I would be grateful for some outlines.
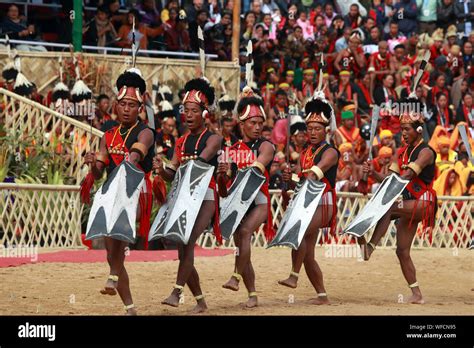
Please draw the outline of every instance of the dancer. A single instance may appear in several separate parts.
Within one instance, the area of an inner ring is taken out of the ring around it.
[[[288,278],[277,283],[292,288],[296,288],[301,267],[304,263],[306,273],[318,295],[311,302],[318,305],[330,303],[323,282],[323,274],[314,257],[314,251],[318,233],[320,228],[331,227],[331,234],[335,230],[336,214],[336,196],[334,188],[339,157],[339,152],[325,140],[327,135],[330,131],[331,118],[335,118],[333,108],[318,88],[312,99],[305,105],[307,132],[310,139],[310,146],[302,153],[300,163],[300,174],[295,179],[300,180],[295,194],[286,212],[276,236],[269,246],[282,245],[288,245],[292,247],[292,270]],[[283,174],[283,180],[292,183],[295,175],[292,176],[290,168],[286,168]],[[300,198],[311,197],[311,203],[299,206]]]
[[[421,112],[410,111],[403,113],[400,117],[402,136],[406,145],[398,151],[398,161],[392,164],[389,169],[392,173],[397,173],[401,178],[410,181],[402,193],[402,203],[395,202],[378,221],[369,243],[365,244],[365,238],[358,239],[364,253],[364,259],[368,260],[382,237],[388,230],[391,220],[398,219],[397,225],[397,246],[396,253],[399,259],[402,272],[412,293],[408,303],[420,304],[424,303],[421,291],[416,278],[416,270],[410,255],[412,242],[418,227],[418,223],[422,222],[423,229],[433,227],[437,206],[436,192],[432,188],[436,167],[435,163],[436,153],[423,139],[422,133],[424,121]],[[364,173],[371,175],[378,181],[382,181],[386,175],[375,171],[372,165],[366,162],[363,168]],[[417,99],[409,99],[405,102],[413,110],[422,110]]]
[[[196,216],[187,216],[184,221],[179,218],[171,224],[169,229],[164,230],[155,228],[163,225],[159,221],[162,215],[158,214],[151,230],[150,240],[163,237],[171,239],[178,243],[179,264],[176,283],[172,292],[162,303],[173,307],[178,307],[186,282],[198,303],[192,312],[199,313],[207,311],[207,305],[200,286],[199,276],[194,264],[194,248],[197,239],[210,224],[214,217],[214,232],[219,239],[217,196],[215,178],[210,176],[210,181],[204,189],[203,194],[199,196],[199,188],[195,187],[190,197],[190,185],[195,185],[199,178],[192,184],[186,181],[187,173],[203,169],[203,177],[207,177],[207,171],[213,173],[217,165],[217,154],[221,147],[222,138],[206,129],[205,121],[209,114],[209,108],[214,102],[215,97],[214,89],[205,78],[197,78],[187,82],[185,89],[186,93],[183,101],[185,118],[189,132],[177,140],[173,157],[169,163],[164,161],[162,155],[155,156],[153,167],[162,178],[168,181],[174,180],[172,189],[167,199],[168,203],[175,198],[172,204],[165,204],[162,208],[164,213],[163,226],[166,227],[166,219],[171,218],[179,211],[179,217],[193,209],[197,212]],[[199,206],[189,207],[190,200],[195,198]],[[179,234],[179,232],[190,230],[189,234]],[[175,229],[176,223],[181,227]],[[187,172],[180,174],[182,169]],[[206,178],[202,178],[203,183]]]
[[[261,134],[266,117],[262,99],[254,93],[252,89],[248,86],[243,89],[242,96],[237,107],[243,138],[229,148],[232,165],[227,161],[220,161],[218,168],[218,175],[222,175],[227,183],[233,181],[228,197],[223,200],[220,219],[222,236],[228,240],[232,235],[237,249],[234,272],[228,281],[222,287],[234,291],[239,291],[239,283],[242,278],[248,291],[248,300],[246,304],[247,309],[258,306],[257,292],[255,286],[255,275],[251,260],[251,241],[253,232],[257,230],[262,223],[266,222],[265,234],[268,241],[273,237],[272,219],[269,190],[269,174],[275,151],[274,144],[262,138]],[[253,193],[250,197],[246,197],[249,189]],[[250,168],[254,168],[253,172]]]
[[[129,284],[129,277],[124,265],[125,256],[129,243],[134,243],[136,238],[135,227],[135,215],[140,216],[140,233],[145,239],[149,229],[152,199],[151,198],[151,184],[149,176],[152,168],[152,161],[154,154],[154,132],[139,119],[139,114],[143,107],[143,98],[146,88],[146,83],[138,69],[132,68],[120,75],[117,80],[116,85],[118,92],[115,108],[120,124],[112,128],[105,133],[101,140],[98,154],[90,152],[85,155],[85,163],[91,166],[91,174],[94,179],[101,179],[105,169],[108,177],[101,189],[96,194],[89,218],[86,239],[92,239],[104,237],[107,253],[107,259],[110,269],[110,274],[104,288],[100,292],[105,295],[114,295],[118,292],[125,306],[126,314],[131,315],[136,315]],[[120,185],[124,180],[126,185]],[[142,192],[138,190],[143,186]],[[112,203],[114,208],[109,208]],[[89,190],[91,185],[87,185]]]

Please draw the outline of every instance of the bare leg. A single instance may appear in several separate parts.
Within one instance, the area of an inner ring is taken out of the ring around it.
[[[254,207],[244,219],[235,233],[238,236],[236,241],[238,249],[237,250],[235,266],[235,272],[243,276],[248,269],[248,265],[251,261],[251,240],[253,232],[267,219],[267,207],[265,203]],[[233,275],[228,282],[222,286],[235,291],[238,290],[238,284],[239,280]],[[255,276],[245,279],[244,279],[248,292],[255,292],[255,283],[254,285]],[[251,296],[249,299],[252,307],[256,306],[256,296]]]
[[[361,245],[363,256],[364,254],[364,260],[367,261],[369,260],[371,255],[375,250],[374,246],[376,246],[380,240],[386,233],[391,222],[394,218],[393,214],[395,210],[395,205],[399,205],[396,201],[393,206],[387,212],[378,222],[376,226],[373,234],[370,240],[369,244],[367,244],[364,237],[359,237],[358,240],[359,245]]]
[[[397,246],[396,253],[399,260],[402,272],[408,284],[416,284],[416,270],[410,255],[410,249],[418,226],[418,222],[412,222],[412,225],[409,227],[410,218],[404,218],[406,217],[400,219],[399,225],[397,227]],[[412,295],[409,300],[409,303],[418,304],[423,304],[424,302],[419,286],[411,287]]]
[[[119,277],[122,270],[125,258],[125,248],[129,243],[119,241],[111,238],[106,237],[105,241],[107,252],[107,259],[110,269],[109,275]],[[104,288],[100,291],[102,294],[115,295],[117,294],[116,290],[117,286],[117,281],[111,280],[113,279],[108,279]]]
[[[188,244],[183,246],[183,256],[179,264],[176,285],[182,287],[186,284],[194,269],[195,273],[194,278],[196,278],[197,272],[194,267],[194,252],[195,242],[209,224],[214,214],[215,208],[214,201],[204,201],[201,207],[190,237]],[[179,305],[180,294],[182,290],[174,288],[170,296],[161,303],[175,307]],[[201,304],[203,304],[202,309],[204,310],[205,301],[202,298]],[[198,307],[200,304],[198,301]]]
[[[308,246],[307,245],[306,238],[303,238],[298,249],[296,250],[292,250],[292,272],[298,274],[301,268],[304,261]],[[321,225],[322,209],[322,205],[317,207],[317,209],[305,233],[305,237],[311,231],[318,231]],[[284,280],[278,281],[278,284],[292,288],[296,288],[297,284],[298,276],[291,273],[288,278]]]
[[[307,235],[305,236],[306,242],[306,249],[307,247],[304,263],[306,273],[310,281],[318,294],[317,298],[311,300],[312,303],[318,305],[329,304],[329,302],[324,285],[323,276],[322,272],[318,264],[315,259],[314,253],[315,249],[316,240],[320,230],[317,224],[312,231]],[[323,222],[322,219],[322,210],[318,209],[316,216],[316,220],[322,224],[320,225],[328,225],[327,221]],[[328,216],[328,221],[332,218]],[[331,213],[332,216],[332,210]]]

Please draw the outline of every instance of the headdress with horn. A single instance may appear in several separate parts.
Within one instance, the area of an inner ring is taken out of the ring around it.
[[[183,99],[183,104],[188,103],[193,103],[197,104],[204,109],[207,110],[214,104],[215,94],[214,88],[210,84],[209,80],[204,76],[205,70],[205,60],[204,41],[202,29],[198,27],[199,52],[200,56],[201,77],[193,79],[187,82],[185,86],[185,95]]]
[[[312,122],[316,122],[329,126],[334,130],[335,128],[335,119],[334,108],[330,103],[325,97],[323,90],[323,77],[324,73],[323,71],[325,64],[323,59],[323,55],[321,55],[321,59],[319,73],[319,81],[318,86],[311,99],[309,99],[305,106],[306,120],[305,118],[306,123]]]
[[[266,120],[266,115],[264,109],[264,104],[262,98],[255,94],[252,88],[253,80],[253,59],[252,55],[253,45],[250,39],[247,46],[247,55],[248,59],[246,65],[246,85],[241,93],[239,101],[237,107],[237,111],[239,119],[242,122],[250,118],[255,117],[261,117]]]

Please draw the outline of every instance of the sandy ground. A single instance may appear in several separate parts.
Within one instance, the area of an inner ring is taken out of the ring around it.
[[[208,315],[423,315],[474,315],[474,290],[473,251],[461,250],[457,253],[450,249],[414,250],[412,254],[418,273],[418,278],[426,303],[422,305],[412,305],[400,302],[406,301],[410,292],[402,275],[394,249],[377,250],[369,262],[361,262],[352,257],[328,257],[328,249],[318,248],[316,257],[324,273],[326,288],[332,305],[318,306],[308,304],[308,299],[315,297],[315,292],[302,270],[297,290],[277,285],[277,280],[286,278],[291,268],[289,249],[253,249],[253,262],[256,273],[260,307],[251,310],[242,308],[247,293],[242,282],[240,292],[232,292],[221,287],[233,271],[233,255],[218,257],[206,257],[195,259],[209,308]],[[123,306],[118,296],[106,296],[99,294],[108,273],[108,268],[105,263],[42,263],[0,269],[0,315],[123,315]],[[142,262],[127,263],[135,303],[140,315],[188,315],[195,303],[188,288],[185,291],[184,303],[177,309],[159,304],[169,293],[174,283],[178,261],[166,261],[153,263]]]

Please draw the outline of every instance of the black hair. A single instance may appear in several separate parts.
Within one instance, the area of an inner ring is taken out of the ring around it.
[[[329,124],[331,116],[333,110],[331,106],[328,101],[324,101],[320,99],[311,99],[306,103],[305,107],[305,111],[306,115],[307,115],[311,113],[315,113],[319,114],[323,113],[324,115],[328,120],[328,124]]]
[[[243,112],[248,105],[254,105],[264,107],[263,101],[262,99],[258,97],[253,96],[251,97],[247,97],[241,98],[237,106],[237,111],[240,115]]]
[[[287,97],[287,95],[285,91],[280,89],[280,90],[277,91],[275,95],[276,97],[280,96],[284,96]]]
[[[220,101],[218,102],[220,110],[232,111],[234,108],[236,104],[236,101],[234,100],[228,100],[226,101]]]
[[[18,70],[16,68],[12,67],[12,68],[7,69],[3,71],[2,72],[2,77],[7,81],[15,80],[18,74]]]
[[[214,104],[215,96],[215,91],[213,87],[204,79],[200,78],[196,78],[187,82],[185,86],[185,91],[188,92],[192,90],[198,90],[202,92],[206,97],[210,106]]]
[[[67,100],[70,98],[70,92],[67,90],[55,90],[57,91],[53,91],[51,98],[53,103],[55,103],[58,99]]]
[[[141,94],[144,94],[146,90],[146,83],[144,79],[139,75],[136,73],[128,71],[126,71],[119,76],[116,83],[116,87],[119,92],[123,86],[139,88]]]
[[[15,93],[22,96],[26,96],[30,95],[33,91],[33,86],[32,84],[30,85],[22,85],[15,88],[14,89],[14,93]]]
[[[108,96],[105,94],[100,94],[97,98],[96,100],[98,104],[101,100],[106,99],[110,99],[109,96]]]

